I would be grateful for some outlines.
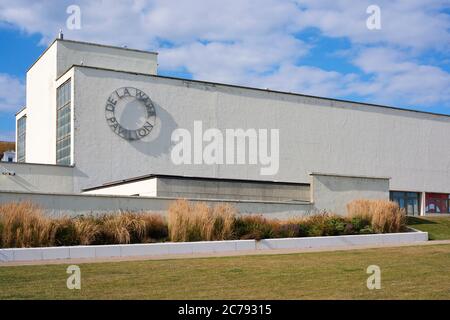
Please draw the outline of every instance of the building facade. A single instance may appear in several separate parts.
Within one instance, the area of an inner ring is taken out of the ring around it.
[[[0,161],[7,162],[14,162],[16,157],[15,156],[15,152],[11,150],[10,150],[3,152],[3,155]]]
[[[412,215],[449,212],[450,186],[450,149],[445,148],[446,137],[450,136],[450,116],[383,106],[208,82],[159,76],[157,72],[157,53],[58,39],[56,39],[27,72],[26,107],[17,113],[16,151],[18,163],[3,167],[4,173],[0,185],[0,191],[78,194],[94,196],[106,196],[211,199],[227,201],[246,201],[276,205],[283,203],[301,205],[299,211],[324,210],[345,212],[345,203],[358,198],[382,198],[395,200]]]

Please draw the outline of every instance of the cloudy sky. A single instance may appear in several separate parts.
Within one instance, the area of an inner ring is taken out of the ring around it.
[[[159,74],[294,92],[382,104],[426,111],[450,114],[450,0],[352,0],[291,0],[185,0],[104,0],[67,1],[55,0],[0,0],[0,140],[14,140],[14,113],[24,104],[25,90],[25,72],[62,28],[66,39],[80,40],[150,50],[159,52]],[[81,29],[67,29],[67,19],[71,17],[67,10],[70,5],[77,5],[81,12]],[[380,7],[381,28],[369,30],[366,23],[371,14],[366,11],[371,4]]]

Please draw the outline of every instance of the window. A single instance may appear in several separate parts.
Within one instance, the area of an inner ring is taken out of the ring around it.
[[[394,192],[390,192],[390,199],[398,204],[400,208],[404,208],[407,214],[410,215],[420,215],[420,193],[414,192],[392,191]]]
[[[450,196],[449,194],[433,193],[427,193],[425,197],[425,212],[428,213],[450,213],[449,202]]]
[[[57,120],[56,131],[57,129],[56,138],[56,164],[62,164],[69,165],[71,162],[71,83],[70,79],[57,88]]]
[[[17,162],[25,162],[25,157],[26,137],[26,116],[23,116],[17,120]]]

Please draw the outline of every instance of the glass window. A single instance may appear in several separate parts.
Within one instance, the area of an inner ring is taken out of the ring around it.
[[[449,194],[433,193],[427,193],[425,197],[425,212],[428,213],[450,213],[449,206],[450,208],[449,199]]]
[[[420,193],[414,192],[410,192],[392,191],[394,192],[390,192],[390,199],[398,204],[400,208],[404,208],[407,214],[410,215],[419,215],[420,213]]]
[[[22,116],[22,117],[18,119],[17,124],[17,162],[25,162],[25,157],[26,137],[26,116]]]
[[[70,79],[57,88],[57,111],[56,154],[56,163],[69,165],[71,162],[71,83]]]

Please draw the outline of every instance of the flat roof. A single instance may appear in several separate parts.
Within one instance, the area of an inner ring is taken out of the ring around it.
[[[312,176],[328,176],[332,177],[351,178],[356,178],[375,179],[390,180],[391,178],[392,177],[383,176],[379,176],[359,175],[342,174],[332,173],[326,173],[316,172],[312,172],[308,174]]]
[[[365,106],[381,108],[406,112],[412,112],[420,114],[430,115],[450,118],[450,114],[438,113],[397,107],[372,103],[355,101],[350,100],[317,96],[292,92],[259,88],[255,87],[246,86],[223,83],[200,80],[181,78],[169,76],[156,75],[152,75],[144,73],[125,71],[114,69],[73,64],[55,80],[56,81],[67,73],[71,69],[75,67],[92,69],[137,75],[142,76],[174,80],[191,82],[215,86],[221,86],[264,92],[295,96],[339,102],[344,103],[358,104]]]
[[[99,186],[91,187],[83,189],[82,191],[89,191],[101,189],[109,187],[121,185],[155,178],[177,179],[181,180],[206,181],[231,182],[244,183],[267,184],[273,184],[296,185],[309,185],[309,183],[285,182],[281,181],[259,180],[236,179],[228,178],[218,178],[206,177],[188,176],[172,175],[162,174],[150,174],[146,175],[105,183]]]
[[[109,45],[94,43],[83,41],[72,40],[66,39],[55,38],[39,56],[32,64],[27,70],[27,72],[32,68],[49,49],[55,42],[59,41],[64,42],[81,44],[95,46],[108,48],[125,50],[130,51],[144,53],[148,53],[156,55],[158,55],[158,52],[143,50],[137,49],[133,49],[126,47],[124,47]]]
[[[148,53],[158,55],[158,52],[145,50],[128,48],[129,47],[118,46],[108,45],[95,43],[83,41],[72,40],[66,39],[61,39],[57,38],[53,41],[58,41],[65,42],[82,44],[96,46],[108,48],[119,49],[124,50],[137,52],[144,53]]]
[[[16,116],[20,113],[26,109],[26,106],[24,106],[16,112],[15,115]]]

